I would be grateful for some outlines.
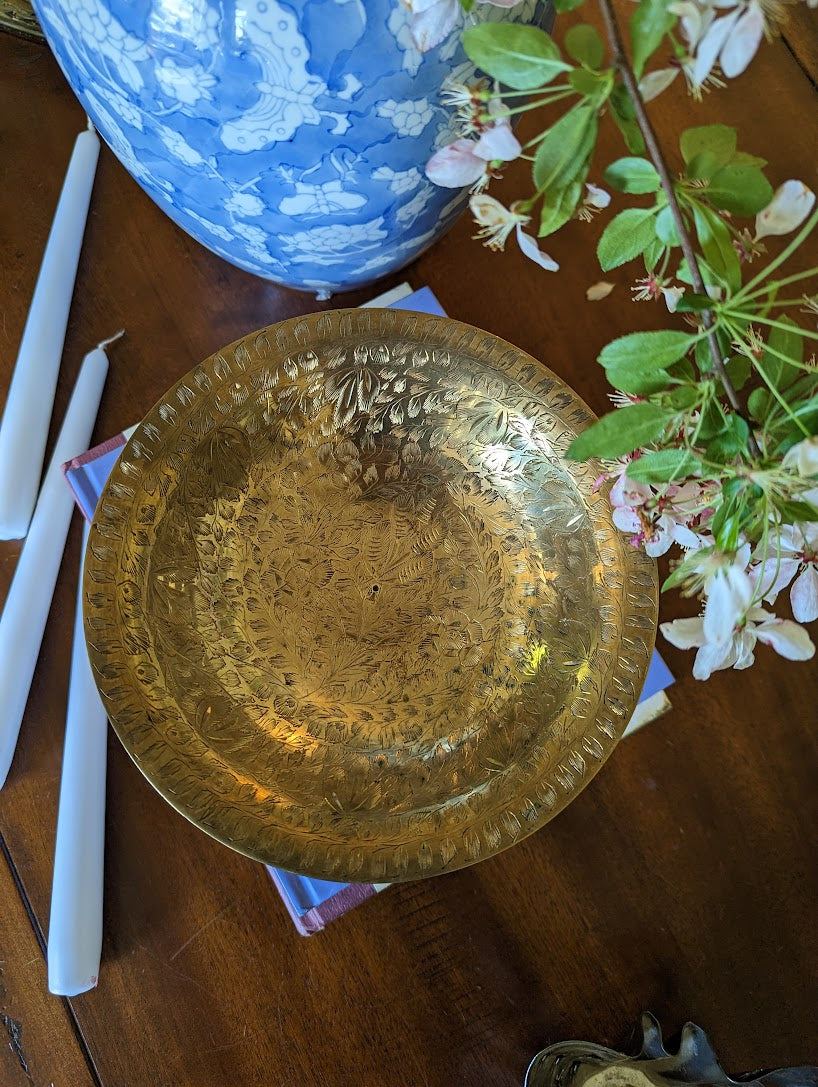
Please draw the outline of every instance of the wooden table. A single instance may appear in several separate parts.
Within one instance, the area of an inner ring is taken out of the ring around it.
[[[309,940],[298,937],[263,868],[215,843],[175,813],[147,784],[113,737],[110,746],[103,964],[99,988],[70,1002],[48,995],[44,961],[80,529],[75,519],[11,774],[0,798],[0,1021],[10,1037],[0,1048],[0,1084],[206,1087],[375,1084],[390,1087],[516,1087],[536,1050],[551,1042],[578,1036],[628,1050],[641,1010],[651,1009],[671,1034],[690,1018],[707,1029],[728,1071],[818,1061],[818,788],[818,670],[814,664],[789,665],[762,647],[752,671],[722,673],[704,685],[689,678],[693,656],[660,644],[677,677],[673,712],[623,743],[588,789],[550,826],[491,861],[435,880],[392,888]],[[61,417],[84,351],[123,325],[129,334],[116,348],[94,438],[100,441],[137,420],[168,386],[196,362],[252,328],[327,305],[240,272],[215,257],[171,224],[105,148],[101,156],[59,382],[55,418]],[[657,319],[657,311],[628,303],[630,271],[615,273],[617,288],[605,303],[586,303],[584,289],[600,277],[591,246],[601,226],[575,223],[547,247],[564,265],[558,277],[539,272],[515,253],[495,257],[471,241],[472,225],[467,218],[404,274],[414,286],[429,284],[449,313],[507,338],[550,365],[598,410],[606,409],[606,384],[593,359],[606,339]],[[82,113],[46,47],[0,35],[0,299],[0,389],[7,388],[56,199]],[[662,133],[719,118],[740,123],[742,148],[769,156],[773,183],[797,176],[818,189],[816,129],[818,46],[814,17],[800,4],[788,38],[765,49],[749,75],[695,109],[686,100],[661,98],[652,110]],[[0,545],[1,592],[6,592],[20,545]],[[599,153],[605,163],[621,153],[613,135]],[[681,614],[685,603],[668,597],[663,614]],[[364,302],[370,291],[337,299],[342,306]]]

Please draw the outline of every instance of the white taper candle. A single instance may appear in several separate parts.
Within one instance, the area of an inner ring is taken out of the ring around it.
[[[82,613],[83,561],[80,566],[55,851],[47,955],[49,991],[57,995],[74,996],[97,985],[101,952],[102,934],[107,717],[94,681],[85,642]],[[82,552],[84,558],[88,538],[88,526],[86,522]]]
[[[4,783],[13,757],[61,562],[74,502],[62,473],[62,464],[88,447],[108,368],[108,358],[100,345],[87,354],[83,361],[43,484],[0,620],[0,789]]]
[[[36,502],[68,316],[100,145],[99,138],[90,126],[77,137],[51,228],[23,334],[0,428],[0,465],[4,466],[0,479],[0,539],[17,539],[25,535]]]

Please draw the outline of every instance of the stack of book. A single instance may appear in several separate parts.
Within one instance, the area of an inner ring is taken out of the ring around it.
[[[289,912],[297,931],[306,936],[320,931],[329,923],[386,888],[388,884],[347,884],[314,879],[268,866],[271,878]],[[66,479],[84,516],[91,522],[101,492],[110,473],[135,426],[67,462],[63,467]],[[658,653],[654,653],[640,701],[625,732],[626,736],[662,714],[671,706],[665,690],[673,681],[673,677]],[[406,283],[366,304],[370,307],[380,306],[441,315],[446,314],[429,288],[413,291]]]

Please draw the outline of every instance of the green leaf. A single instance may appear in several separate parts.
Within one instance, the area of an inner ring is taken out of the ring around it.
[[[664,391],[668,387],[669,378],[665,371],[653,367],[648,363],[636,362],[629,365],[621,366],[613,365],[606,370],[606,376],[611,385],[622,392],[638,396],[646,396]]]
[[[796,421],[785,416],[776,422],[772,428],[779,443],[776,450],[777,455],[781,455],[794,444],[802,440],[805,436],[803,431]],[[798,405],[793,405],[797,418],[808,434],[818,433],[818,397]],[[767,423],[768,430],[771,424]]]
[[[670,6],[666,0],[641,0],[630,21],[630,30],[633,49],[633,65],[637,79],[641,78],[647,61],[660,44],[667,33],[676,25],[677,16],[669,10]]]
[[[723,481],[722,490],[725,498],[736,498],[744,494],[753,492],[755,485],[749,485],[745,478],[737,476],[733,476]]]
[[[561,117],[549,130],[537,148],[533,169],[533,178],[538,190],[547,194],[550,187],[564,188],[581,173],[592,154],[597,137],[598,125],[595,111],[586,104],[580,104]]]
[[[730,381],[736,391],[740,391],[746,383],[749,378],[752,369],[750,361],[745,355],[735,355],[726,362],[725,368]]]
[[[738,545],[742,520],[742,513],[739,498],[733,497],[721,505],[714,516],[711,524],[711,528],[718,547],[724,551],[733,551]]]
[[[692,292],[688,292],[677,302],[676,313],[682,313],[687,312],[698,313],[713,308],[713,301],[706,295],[700,295]]]
[[[630,463],[627,470],[627,476],[637,482],[648,483],[662,483],[685,477],[701,470],[701,461],[686,449],[668,449],[648,453]]]
[[[660,188],[660,178],[655,168],[647,159],[640,157],[624,157],[616,161],[607,167],[604,174],[605,179],[609,185],[623,192],[633,194],[641,194],[655,192]]]
[[[737,290],[741,284],[741,273],[739,259],[732,242],[727,226],[715,212],[699,204],[693,204],[693,210],[697,236],[705,259],[710,268],[730,290]]]
[[[654,240],[655,223],[655,209],[630,208],[622,212],[609,222],[598,243],[597,254],[602,269],[606,271],[619,266],[633,259],[648,248]]]
[[[657,438],[665,428],[669,419],[668,413],[658,405],[646,402],[618,409],[603,417],[576,437],[568,448],[567,454],[571,459],[582,460],[592,457],[614,458],[625,455]]]
[[[711,527],[718,547],[722,550],[734,550],[738,545],[740,534],[748,519],[748,514],[752,515],[761,495],[760,489],[753,485],[749,485],[745,479],[737,477],[725,479],[722,486],[723,500],[717,509]]]
[[[700,373],[705,374],[711,373],[713,368],[712,356],[710,346],[707,338],[702,338],[696,345],[694,353],[694,358]]]
[[[564,115],[549,131],[538,147],[533,170],[535,183],[543,194],[539,236],[544,237],[556,231],[569,220],[582,198],[584,182],[587,176],[598,133],[598,122],[595,110],[586,104],[581,104]]]
[[[605,367],[607,378],[613,386],[624,392],[639,395],[646,395],[664,390],[670,381],[664,371],[683,357],[697,338],[684,332],[663,331],[634,333],[619,338],[606,345],[597,360]]]
[[[739,454],[746,451],[749,434],[749,428],[744,419],[737,415],[732,414],[727,417],[725,427],[706,445],[706,453],[708,459],[723,463],[733,459]]]
[[[655,226],[656,236],[665,246],[676,247],[680,246],[680,240],[671,209],[668,205],[660,210],[657,217]]]
[[[737,151],[729,162],[733,165],[753,166],[763,168],[768,165],[767,160],[744,152]]]
[[[788,393],[789,399],[792,401],[798,400],[804,397],[813,397],[818,389],[818,372],[812,371],[807,373],[803,373],[797,382],[789,388]]]
[[[773,196],[773,189],[760,170],[752,166],[731,164],[724,167],[712,176],[705,193],[706,198],[716,207],[727,211],[734,215],[754,216],[769,204]]]
[[[538,28],[510,23],[486,23],[465,29],[462,39],[465,50],[470,59],[489,76],[515,89],[528,90],[544,86],[562,72],[571,71],[571,66],[561,61],[559,49],[548,34]]]
[[[766,418],[771,408],[775,402],[770,391],[766,388],[757,388],[751,392],[748,398],[747,405],[750,416],[757,422],[763,422]]]
[[[686,176],[691,179],[701,179],[708,180],[716,173],[725,166],[719,156],[710,151],[702,151],[693,157],[687,165],[686,172]]]
[[[803,421],[809,417],[810,421],[818,409],[818,395],[814,395],[804,400],[800,400],[790,405],[794,415]],[[813,434],[817,431],[812,428],[811,422],[807,427]]]
[[[584,0],[552,0],[553,6],[557,13],[566,13],[574,10],[581,6]]]
[[[540,223],[538,235],[544,237],[555,232],[571,218],[583,195],[583,186],[591,162],[588,157],[579,176],[561,188],[553,186],[545,192],[542,206]]]
[[[722,124],[717,124],[686,129],[680,136],[680,147],[685,163],[688,164],[703,152],[708,152],[715,157],[718,162],[725,166],[732,161],[736,152],[737,134],[736,129]]]
[[[668,401],[673,408],[680,411],[687,411],[701,401],[701,394],[698,389],[690,386],[676,386],[668,395]]]
[[[574,91],[585,97],[594,98],[598,96],[603,85],[607,81],[603,73],[595,72],[583,67],[572,69],[568,76],[568,81]]]
[[[698,439],[705,442],[713,438],[722,431],[724,425],[724,417],[716,400],[711,397],[707,402],[702,412],[702,416],[698,428]]]
[[[609,343],[603,348],[598,358],[598,362],[605,367],[647,362],[656,369],[665,369],[684,356],[697,339],[695,335],[673,330],[664,331],[637,332],[620,337]]]
[[[790,318],[785,315],[777,319],[791,327],[786,330],[775,327],[771,329],[768,339],[768,350],[764,353],[761,363],[765,373],[779,391],[789,387],[796,381],[802,372],[798,364],[803,363],[804,343],[799,326]],[[786,362],[776,356],[785,355],[792,362]]]
[[[777,510],[782,514],[782,518],[788,523],[811,522],[818,520],[818,512],[812,504],[798,500],[786,499],[777,496],[773,492],[773,502]]]
[[[613,118],[621,132],[627,149],[634,155],[644,154],[646,150],[644,140],[635,117],[635,110],[629,94],[623,84],[619,83],[612,90],[609,100]]]
[[[693,382],[697,382],[697,373],[692,363],[688,358],[684,358],[668,369],[672,376],[680,381]],[[697,386],[696,395],[696,400],[700,402],[704,398],[701,391]],[[678,394],[684,390],[676,390]]]
[[[579,24],[572,27],[566,32],[564,40],[565,48],[569,55],[575,60],[593,69],[600,68],[605,56],[605,47],[601,37],[596,29],[588,24]]]
[[[652,272],[665,250],[665,246],[658,238],[654,238],[651,243],[645,250],[643,256],[645,268],[648,273]]]
[[[682,282],[689,286],[692,286],[692,278],[686,259],[683,258],[680,262],[676,272],[676,277]]]
[[[463,11],[468,14],[472,9],[476,0],[460,0],[460,5]]]

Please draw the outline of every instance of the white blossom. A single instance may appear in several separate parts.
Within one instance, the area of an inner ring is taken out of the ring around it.
[[[785,468],[790,468],[794,467],[799,475],[804,478],[808,478],[818,475],[818,436],[811,436],[791,447],[784,456],[782,463]]]
[[[485,126],[478,140],[461,138],[435,152],[426,164],[426,176],[434,183],[443,187],[458,188],[472,184],[477,189],[484,188],[492,175],[496,163],[515,159],[521,152],[521,147],[513,133],[507,117],[501,116]]]
[[[795,622],[778,618],[763,608],[755,607],[749,610],[744,624],[733,631],[729,638],[720,643],[714,643],[705,637],[703,617],[680,619],[661,624],[660,629],[670,643],[681,649],[698,648],[693,670],[694,679],[705,680],[715,671],[727,668],[746,669],[754,663],[754,649],[757,641],[769,645],[780,655],[790,660],[806,660],[813,657],[816,649],[806,630]]]
[[[751,572],[754,581],[759,587],[757,591],[767,602],[774,603],[778,594],[792,582],[790,590],[790,601],[795,619],[799,622],[808,623],[818,619],[818,521],[804,524],[781,526],[766,557],[762,552],[761,560]]]
[[[770,203],[756,216],[755,241],[766,236],[787,234],[801,225],[810,213],[815,203],[815,195],[803,182],[791,179],[783,183],[776,191]]]
[[[741,625],[753,599],[754,593],[753,582],[747,570],[751,548],[746,544],[741,547],[732,560],[728,556],[718,553],[708,558],[713,565],[713,572],[706,577],[704,587],[706,598],[703,619],[704,635],[708,642],[722,643],[728,640],[736,628]]]
[[[484,244],[491,249],[502,250],[510,234],[514,232],[521,250],[528,258],[547,270],[557,271],[560,267],[549,255],[540,250],[534,238],[524,233],[522,227],[529,222],[529,217],[512,209],[508,209],[493,197],[486,194],[476,194],[471,197],[470,208],[480,228],[476,237],[483,240]]]
[[[521,145],[514,134],[508,121],[505,119],[493,124],[480,135],[475,148],[475,154],[487,161],[499,160],[504,161],[511,161],[517,158],[521,152]]]
[[[687,550],[698,550],[702,545],[701,537],[689,527],[698,510],[701,497],[700,485],[693,481],[681,485],[669,484],[662,494],[656,494],[650,485],[633,481],[627,476],[627,463],[620,470],[609,494],[609,499],[613,508],[612,520],[618,529],[631,535],[631,545],[642,548],[650,557],[658,557],[666,553],[675,542]]]
[[[660,289],[666,304],[667,308],[670,313],[675,313],[680,299],[682,298],[685,292],[685,288],[677,286],[663,286]]]
[[[581,204],[576,212],[576,218],[582,221],[590,221],[597,212],[606,208],[610,205],[611,197],[607,191],[591,183],[585,183],[586,193]]]
[[[540,250],[534,238],[522,231],[521,226],[518,224],[516,235],[519,246],[524,255],[546,270],[553,271],[559,271],[559,264],[548,254]]]
[[[459,188],[475,184],[482,188],[488,181],[487,162],[475,153],[476,141],[463,138],[459,139],[437,151],[428,161],[425,168],[426,176],[434,183],[442,187]]]
[[[428,52],[443,41],[455,26],[460,16],[460,6],[458,0],[404,0],[411,14],[411,36],[418,50],[422,53]]]
[[[611,197],[607,191],[591,183],[585,183],[586,190],[585,203],[597,209],[605,209],[610,205]]]

